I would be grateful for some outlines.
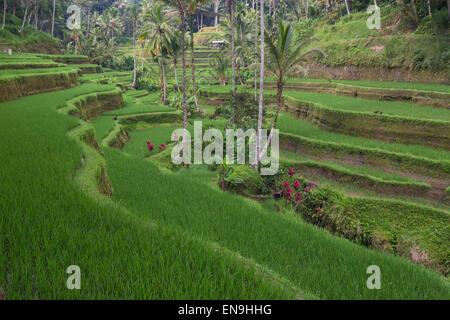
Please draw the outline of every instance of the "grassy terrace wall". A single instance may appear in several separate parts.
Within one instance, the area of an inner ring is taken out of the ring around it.
[[[366,148],[355,146],[315,140],[291,134],[280,133],[280,148],[286,150],[307,156],[312,156],[328,158],[331,154],[333,158],[344,162],[370,166],[378,168],[388,168],[391,170],[399,172],[413,172],[418,175],[427,176],[444,179],[450,179],[450,161],[440,161],[423,158],[410,155],[391,152],[383,150]]]
[[[79,71],[77,69],[62,72],[55,69],[55,72],[38,74],[27,74],[12,76],[0,77],[0,102],[9,101],[24,96],[35,94],[70,88],[78,84]]]
[[[397,142],[409,144],[419,144],[446,150],[450,150],[450,126],[448,122],[441,121],[410,119],[397,116],[383,115],[375,115],[367,113],[333,110],[317,103],[306,103],[287,96],[284,99],[284,110],[295,117],[307,120],[322,129],[339,133],[392,142]]]
[[[166,123],[179,123],[182,119],[182,111],[177,111],[175,112],[149,113],[147,114],[131,115],[119,117],[119,124],[122,125],[128,129],[133,130],[141,129],[142,128],[146,128],[155,124]]]
[[[447,276],[450,270],[450,254],[447,248],[450,242],[449,229],[450,216],[447,212],[400,201],[374,199],[370,198],[354,198],[326,189],[318,189],[313,192],[319,200],[316,204],[309,203],[300,209],[303,218],[313,224],[326,229],[333,234],[346,238],[352,241],[372,248],[381,251],[401,256],[408,259],[435,269]]]
[[[294,83],[288,83],[284,86],[286,90],[293,90],[332,94],[367,99],[385,101],[401,101],[420,105],[431,106],[441,108],[449,108],[450,100],[450,94],[442,92],[426,91],[399,89],[377,88],[373,88],[335,83],[296,82]],[[273,82],[266,82],[266,89],[274,89],[277,85]]]
[[[45,61],[35,60],[25,61],[27,60],[22,61],[18,59],[0,59],[0,70],[21,69],[27,69],[34,68],[32,69],[41,68],[39,69],[46,68],[55,68],[59,66],[59,64],[52,61]]]
[[[364,80],[383,81],[406,82],[430,83],[439,84],[450,84],[450,76],[448,72],[440,71],[413,71],[400,68],[368,67],[346,66],[315,66],[309,71],[308,76],[312,78],[323,78],[325,74],[335,80]]]
[[[52,60],[55,62],[63,63],[68,64],[88,64],[90,59],[86,56],[80,55],[56,55],[40,54],[36,54],[36,56],[41,58],[44,59]]]
[[[87,122],[98,116],[105,110],[118,109],[123,108],[123,102],[122,93],[117,87],[114,90],[94,93],[80,96],[68,101],[66,106],[58,111],[62,113],[80,117],[80,125],[69,132],[70,136],[81,142],[84,155],[82,166],[83,171],[76,177],[74,173],[74,178],[77,178],[78,182],[88,193],[93,194],[96,192],[109,196],[113,193],[106,171],[106,165],[101,148],[97,142],[95,129],[91,124]],[[84,160],[87,156],[91,160],[87,162]]]
[[[118,88],[114,89],[114,90],[107,92],[96,93],[84,96],[79,98],[71,103],[71,107],[68,112],[72,115],[80,118],[85,121],[90,121],[95,118],[99,116],[106,111],[119,109],[123,107],[124,101],[122,95],[122,91]]]
[[[329,179],[335,180],[342,184],[348,183],[362,188],[368,190],[381,194],[401,196],[409,196],[425,198],[439,201],[439,198],[433,198],[430,193],[431,187],[429,184],[417,182],[389,181],[366,175],[355,173],[350,170],[337,169],[330,165],[309,160],[307,161],[295,161],[290,160],[283,162],[293,168],[302,172],[315,176],[320,176]]]

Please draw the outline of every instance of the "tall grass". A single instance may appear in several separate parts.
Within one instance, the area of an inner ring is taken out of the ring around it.
[[[375,140],[351,136],[325,131],[318,128],[306,121],[300,119],[296,119],[289,115],[285,114],[280,114],[278,124],[280,131],[318,140],[358,146],[366,148],[373,148],[390,151],[398,153],[404,153],[431,159],[450,161],[450,152],[419,145],[408,145],[396,143],[391,143]]]
[[[201,183],[193,179],[184,179],[182,175],[162,173],[151,161],[132,156],[126,156],[119,151],[108,148],[105,152],[109,174],[115,191],[113,198],[130,208],[135,214],[144,219],[154,220],[163,225],[171,225],[219,244],[273,270],[290,281],[295,285],[322,298],[331,299],[357,299],[448,298],[450,293],[447,281],[437,274],[402,259],[370,250],[332,236],[326,232],[306,223],[295,217],[263,210],[259,205],[240,196],[212,189],[208,184]],[[383,274],[383,290],[370,291],[366,287],[367,267],[373,264],[380,266]]]
[[[341,96],[337,96],[329,94],[316,93],[292,91],[285,91],[284,94],[295,98],[304,102],[318,103],[335,110],[340,110],[354,112],[363,112],[370,113],[381,112],[384,114],[404,117],[409,118],[434,120],[443,121],[450,121],[450,110],[439,108],[427,107],[401,102],[379,101],[356,98]]]
[[[0,104],[0,163],[0,262],[0,287],[8,299],[250,299],[286,299],[295,298],[296,294],[274,274],[224,249],[171,228],[158,226],[132,216],[125,210],[109,201],[99,204],[79,189],[72,180],[75,169],[80,165],[82,154],[81,147],[66,135],[67,131],[77,125],[78,120],[56,112],[67,100],[83,94],[112,90],[112,86],[84,85],[73,89],[28,97]],[[68,265],[78,265],[81,269],[81,290],[70,291],[66,287]]]

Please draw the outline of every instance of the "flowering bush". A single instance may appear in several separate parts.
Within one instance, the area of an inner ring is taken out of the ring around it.
[[[285,173],[281,175],[276,185],[277,195],[285,200],[286,204],[289,204],[296,208],[307,199],[310,195],[311,188],[311,184],[295,174],[295,170],[292,168],[288,169]]]
[[[152,152],[154,150],[154,146],[152,145],[150,141],[147,141],[147,147],[150,152]]]

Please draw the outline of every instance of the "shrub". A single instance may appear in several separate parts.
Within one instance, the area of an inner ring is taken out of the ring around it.
[[[238,165],[231,167],[234,169],[229,178],[232,179],[238,179],[242,180],[242,183],[237,184],[234,186],[230,186],[230,188],[239,191],[245,191],[251,194],[260,194],[264,186],[262,179],[258,171],[251,168],[247,165]]]
[[[130,71],[134,69],[134,58],[131,56],[125,56],[121,57],[114,57],[113,60],[113,68],[114,70],[123,71]]]

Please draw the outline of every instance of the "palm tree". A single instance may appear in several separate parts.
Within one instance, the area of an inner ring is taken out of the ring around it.
[[[221,51],[209,56],[213,59],[210,60],[211,74],[215,77],[217,77],[220,81],[220,85],[225,87],[226,83],[226,74],[229,67],[229,59],[225,56],[223,51]]]
[[[279,112],[282,102],[282,95],[284,86],[287,78],[306,73],[306,71],[301,65],[307,61],[307,57],[312,54],[325,55],[323,51],[319,49],[311,49],[301,55],[301,52],[304,47],[304,43],[299,44],[297,47],[294,47],[294,40],[292,37],[292,27],[290,24],[284,25],[282,21],[279,19],[276,40],[272,40],[269,35],[265,32],[264,37],[269,52],[266,68],[267,72],[276,78],[277,94],[277,103],[271,131],[267,143],[260,154],[260,158],[265,154],[270,143],[277,123]]]
[[[151,55],[159,61],[162,79],[161,80],[161,92],[162,90],[161,101],[166,104],[167,91],[166,88],[165,59],[165,58],[170,52],[170,46],[172,35],[171,27],[168,22],[168,18],[161,3],[155,3],[147,13],[146,18],[151,22],[149,30],[144,31],[140,36],[140,40],[147,38],[149,39],[148,50]]]
[[[234,96],[236,92],[236,87],[235,66],[235,26],[234,22],[235,6],[236,0],[226,0],[226,8],[230,15],[231,35],[231,57],[232,79],[232,92]]]

